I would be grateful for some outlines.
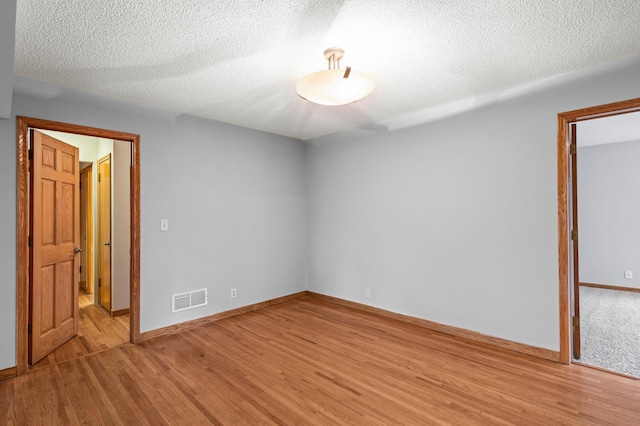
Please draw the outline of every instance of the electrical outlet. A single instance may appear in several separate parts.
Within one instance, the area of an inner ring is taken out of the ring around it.
[[[168,231],[169,229],[169,223],[168,219],[161,219],[160,224],[160,230],[164,232]]]
[[[365,291],[365,298],[370,299],[371,297],[371,290],[368,288],[366,288]]]
[[[237,296],[237,290],[236,288],[232,288],[230,291],[230,297],[232,298],[236,298]]]
[[[633,279],[633,273],[634,272],[626,270],[628,271],[624,271],[624,278],[627,279]]]

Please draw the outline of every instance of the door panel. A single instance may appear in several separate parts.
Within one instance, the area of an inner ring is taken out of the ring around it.
[[[98,161],[98,221],[99,235],[98,239],[99,261],[99,303],[106,309],[111,312],[111,157],[108,155]]]
[[[31,129],[32,154],[30,181],[32,191],[31,198],[30,233],[32,240],[30,251],[30,315],[31,333],[29,337],[29,363],[33,364],[75,335],[78,329],[78,258],[74,249],[79,246],[79,194],[78,190],[79,174],[79,154],[78,149],[37,131]]]
[[[60,243],[70,243],[76,246],[80,246],[75,244],[75,239],[79,231],[79,214],[74,213],[74,208],[76,204],[74,198],[78,196],[76,190],[77,184],[75,183],[70,184],[66,183],[61,183],[61,225],[61,230]]]
[[[54,293],[55,281],[55,267],[52,265],[41,267],[41,281],[42,285],[41,298],[42,302],[40,306],[41,331],[43,334],[48,332],[54,328],[54,303],[53,303],[55,292]],[[37,305],[32,308],[37,309]]]

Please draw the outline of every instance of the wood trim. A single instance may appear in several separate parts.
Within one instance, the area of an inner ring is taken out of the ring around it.
[[[324,301],[359,310],[404,322],[438,332],[469,340],[536,357],[556,362],[559,362],[559,353],[555,351],[519,343],[508,340],[490,336],[484,334],[461,328],[447,325],[419,318],[396,313],[367,305],[362,304],[312,292],[307,292],[309,296]]]
[[[28,127],[46,130],[50,130],[62,132],[110,139],[114,139],[122,141],[131,142],[135,140],[139,140],[139,135],[135,134],[86,126],[53,121],[29,117],[19,116],[16,119],[26,122]]]
[[[133,344],[139,342],[140,330],[140,298],[140,158],[139,153],[140,135],[64,123],[34,118],[18,116],[16,119],[17,125],[17,258],[16,325],[16,368],[17,376],[28,372],[28,314],[29,306],[28,257],[29,189],[27,184],[29,170],[27,137],[29,127],[125,141],[130,143],[132,152],[131,180],[131,262],[130,269],[131,281],[130,288],[131,298],[130,339]]]
[[[640,110],[640,98],[635,98],[633,99],[581,109],[574,110],[558,114],[569,122],[583,121],[597,118],[601,118],[609,116],[618,115],[630,112],[634,112]]]
[[[557,172],[558,176],[558,252],[559,274],[559,308],[560,362],[567,364],[571,363],[571,333],[569,320],[571,315],[569,286],[570,280],[568,220],[569,210],[567,189],[569,184],[568,164],[568,127],[570,123],[589,119],[598,118],[629,112],[640,111],[640,98],[627,100],[593,107],[570,111],[558,114]]]
[[[570,316],[571,315],[569,289],[569,240],[568,217],[568,190],[569,180],[568,167],[569,145],[567,141],[568,131],[568,121],[559,115],[558,118],[558,143],[557,147],[558,165],[558,225],[559,245],[558,249],[559,267],[559,312],[560,334],[560,362],[570,364],[570,343],[571,333],[569,332]]]
[[[309,296],[307,291],[303,291],[297,293],[272,299],[254,304],[222,312],[205,317],[168,326],[141,333],[140,337],[142,342],[159,337],[178,333],[188,329],[212,323],[223,319],[251,312],[274,305]]]
[[[17,376],[17,367],[12,367],[0,370],[0,381],[6,380]]]
[[[131,162],[130,191],[130,205],[131,215],[130,222],[131,226],[130,233],[130,336],[130,341],[135,344],[141,342],[140,335],[140,135],[133,135],[131,142]]]
[[[124,309],[116,310],[111,312],[111,317],[117,317],[126,315],[130,314],[130,308],[126,308]]]
[[[579,285],[581,286],[594,288],[598,288],[612,290],[625,291],[629,292],[640,293],[640,288],[622,287],[623,286],[607,285],[602,284],[588,283],[580,282]]]
[[[26,373],[28,368],[28,313],[29,309],[28,254],[29,193],[28,182],[29,171],[28,148],[28,122],[21,117],[17,117],[17,221],[17,270],[16,274],[17,280],[16,323],[16,371],[18,375]]]

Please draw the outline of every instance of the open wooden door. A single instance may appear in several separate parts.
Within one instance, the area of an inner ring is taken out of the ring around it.
[[[98,161],[98,275],[98,290],[99,302],[104,308],[110,312],[112,311],[111,296],[111,190],[111,156],[107,155]]]
[[[571,192],[572,220],[571,235],[573,254],[573,315],[572,319],[573,323],[573,355],[574,359],[580,359],[581,355],[580,322],[580,303],[579,270],[579,255],[578,232],[578,195],[577,172],[577,146],[576,123],[570,124],[570,152]]]
[[[29,363],[34,364],[78,333],[78,301],[79,263],[77,254],[79,250],[79,149],[35,130],[31,130],[31,160],[30,186],[31,190],[30,219],[30,256]]]

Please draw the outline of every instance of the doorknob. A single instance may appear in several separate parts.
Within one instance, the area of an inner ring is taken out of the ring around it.
[[[75,254],[83,252],[83,249],[79,248],[75,247],[77,248],[74,248],[74,252]]]
[[[103,242],[103,245],[108,246],[110,246],[110,242]]]

